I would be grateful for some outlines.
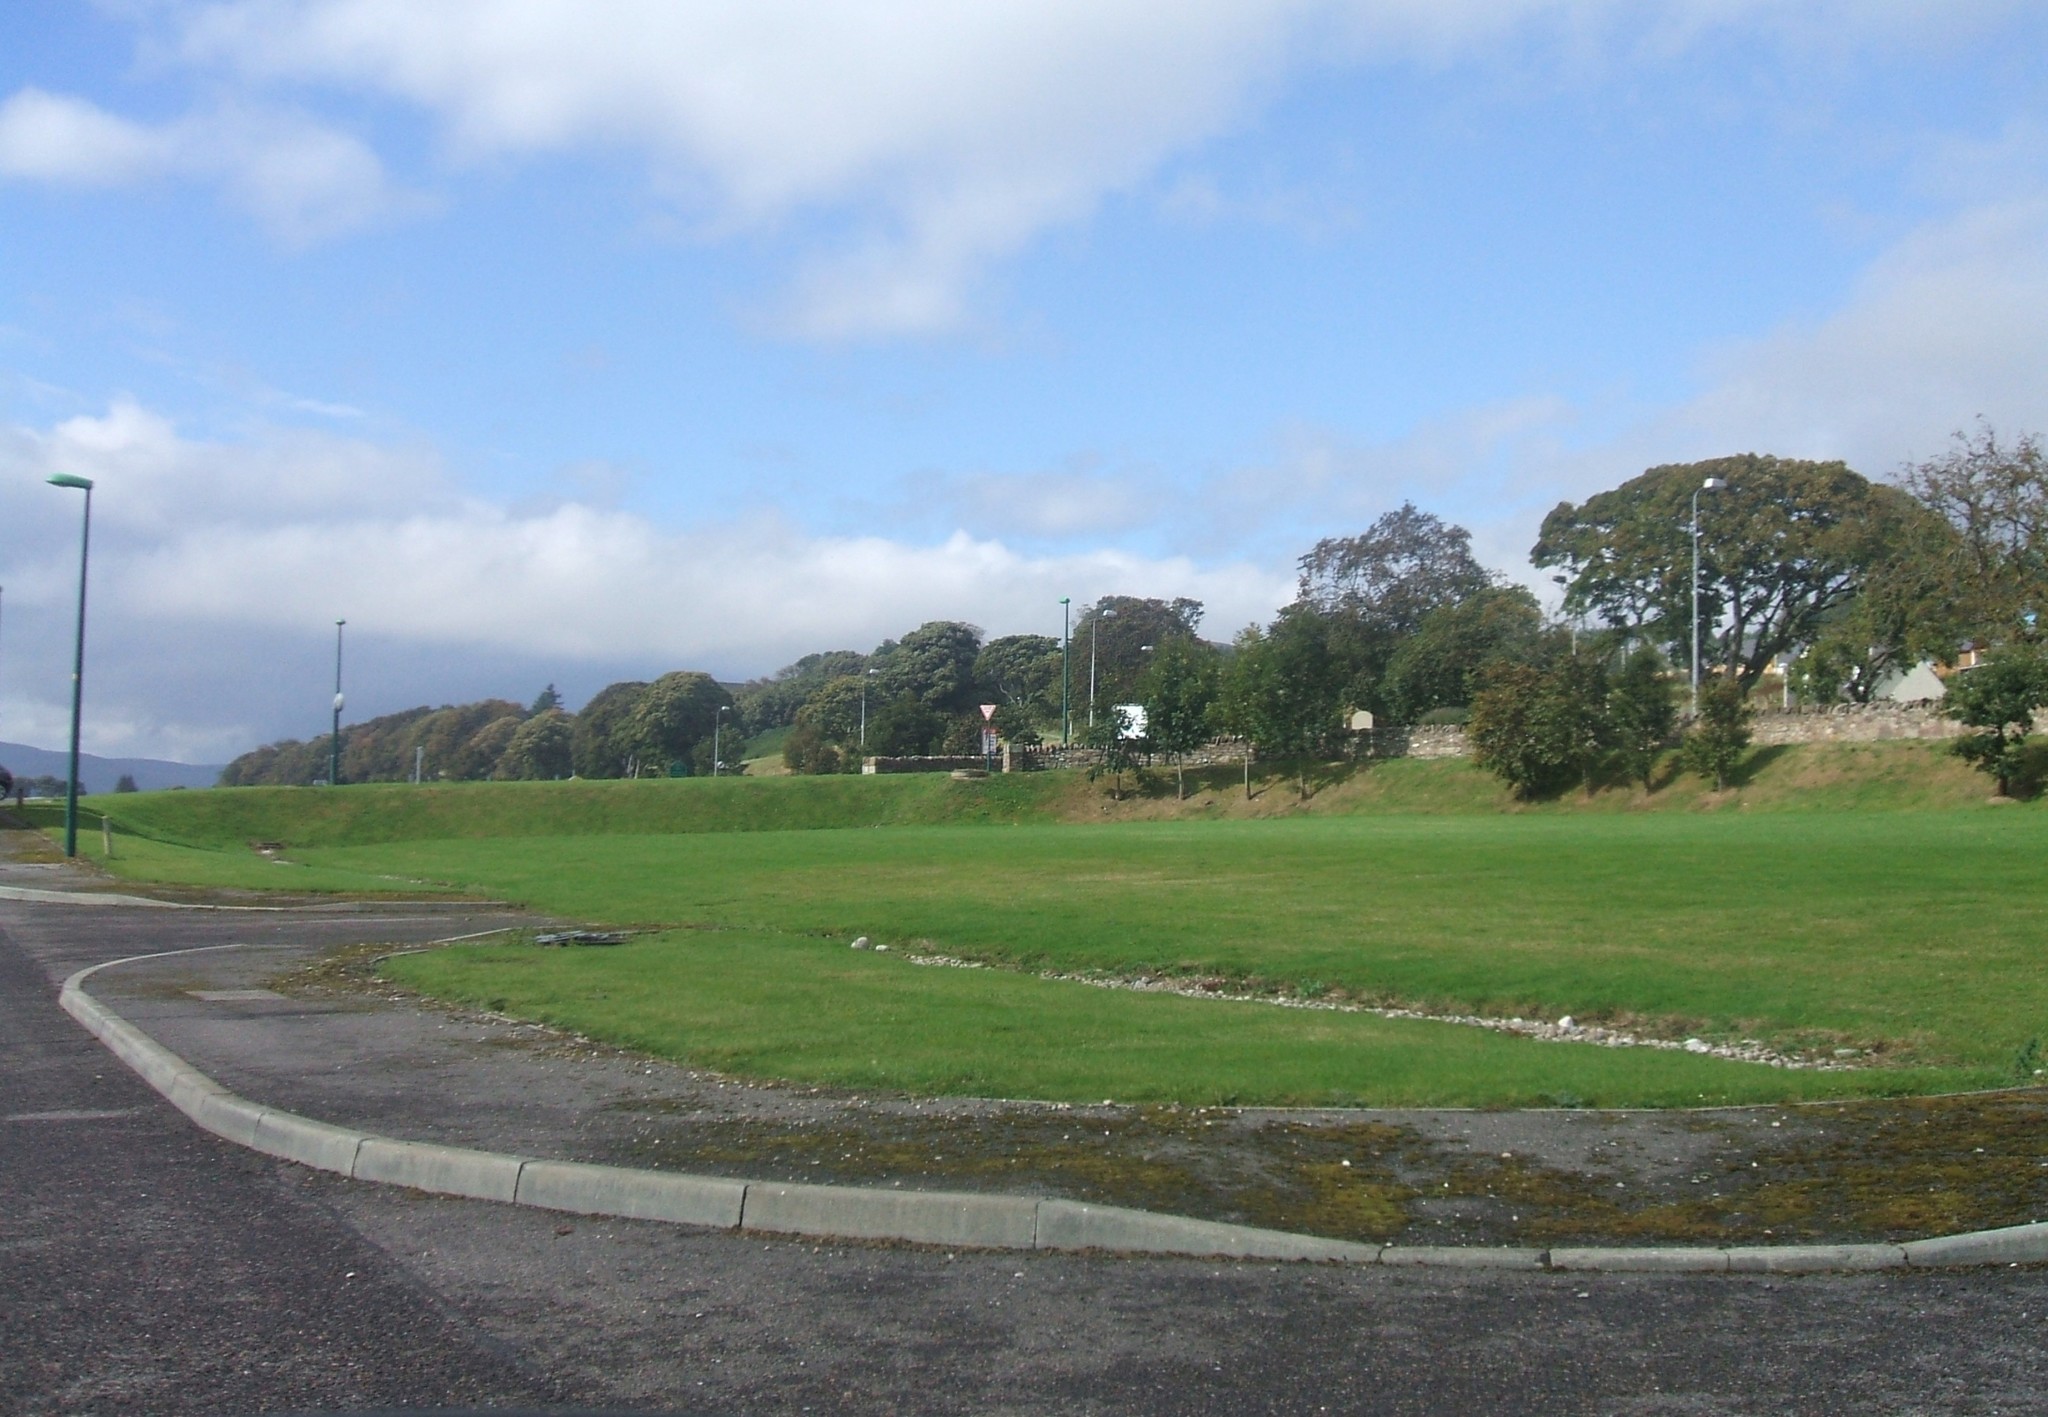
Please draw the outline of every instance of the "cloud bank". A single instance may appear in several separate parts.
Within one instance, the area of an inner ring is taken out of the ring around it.
[[[152,128],[72,98],[23,89],[0,108],[0,176],[95,185],[180,176],[212,180],[286,242],[318,241],[416,207],[363,140],[291,106],[305,86],[405,106],[428,116],[454,166],[615,149],[644,159],[654,186],[713,238],[741,233],[794,246],[788,288],[768,322],[795,336],[826,340],[940,333],[970,324],[987,271],[1047,230],[1080,222],[1108,196],[1150,180],[1166,162],[1237,126],[1304,70],[1508,60],[1509,64],[1654,65],[1731,31],[1808,52],[1944,38],[2015,9],[2004,0],[1436,0],[1192,0],[1166,9],[1145,0],[848,0],[759,0],[745,5],[659,0],[232,0],[164,7],[165,52],[236,93],[230,105]]]

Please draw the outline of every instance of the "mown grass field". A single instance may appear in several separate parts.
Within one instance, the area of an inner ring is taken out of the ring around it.
[[[124,833],[117,868],[138,878],[294,889],[456,889],[515,899],[576,920],[680,928],[620,949],[549,952],[484,944],[393,962],[399,978],[432,994],[505,1008],[705,1066],[823,1083],[1100,1100],[1654,1105],[1937,1090],[2008,1083],[2027,1039],[2048,1036],[2042,874],[2048,819],[2032,806],[1985,808],[1982,786],[1919,744],[1775,754],[1734,798],[1709,799],[1680,787],[1513,811],[1465,764],[1386,764],[1326,786],[1309,808],[1282,817],[1283,785],[1246,808],[1219,778],[1182,805],[1151,794],[1118,804],[1070,774],[960,784],[935,777],[160,794],[112,804]],[[1751,1038],[1880,1064],[1849,1072],[1792,1072],[1673,1053],[1537,1043],[1442,1025],[1115,992],[1031,977],[1042,970],[1215,977],[1280,992],[1474,1012],[1621,1022],[1671,1037]],[[900,951],[930,950],[1007,967],[964,972],[909,966]],[[250,840],[284,841],[288,867],[255,855]],[[845,949],[857,933],[898,948],[880,957]]]

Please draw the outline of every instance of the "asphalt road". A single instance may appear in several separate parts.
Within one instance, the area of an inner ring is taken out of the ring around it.
[[[256,1157],[197,1132],[56,1009],[56,982],[81,963],[239,934],[348,936],[335,917],[235,917],[0,903],[0,1412],[275,1413],[433,1406],[594,1407],[673,1412],[1476,1413],[2033,1413],[2048,1407],[2048,1275],[2036,1270],[1784,1278],[1460,1274],[830,1246],[553,1215],[357,1185]],[[393,939],[447,933],[446,918],[376,927]]]

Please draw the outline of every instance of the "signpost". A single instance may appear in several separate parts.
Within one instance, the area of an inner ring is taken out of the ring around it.
[[[997,705],[991,704],[983,704],[979,706],[984,719],[984,725],[981,731],[982,750],[986,768],[992,775],[995,770],[995,759],[999,751],[999,735],[992,721]]]

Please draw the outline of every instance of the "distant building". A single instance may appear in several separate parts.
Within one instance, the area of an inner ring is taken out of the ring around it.
[[[1908,671],[1894,671],[1881,680],[1873,697],[1898,703],[1940,700],[1945,697],[1946,687],[1932,660],[1922,660]]]

